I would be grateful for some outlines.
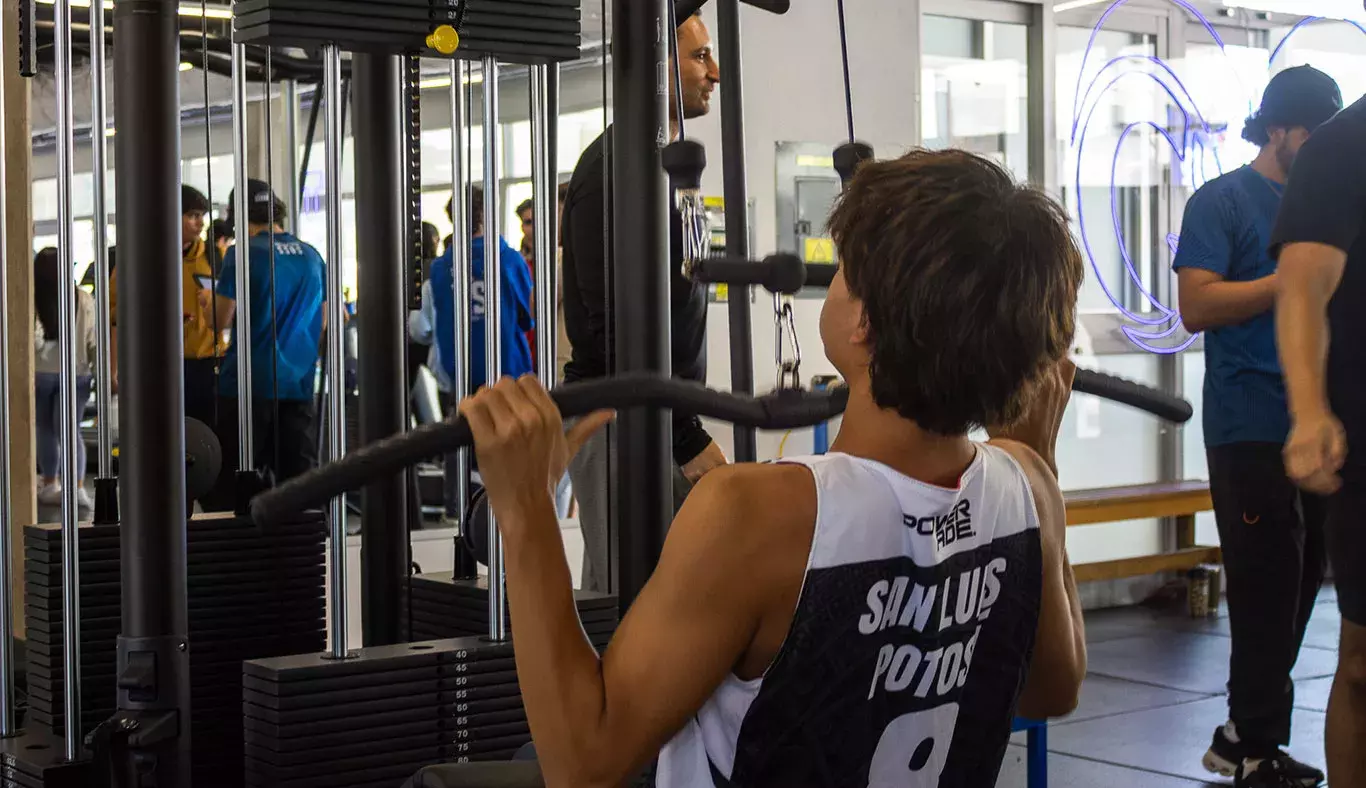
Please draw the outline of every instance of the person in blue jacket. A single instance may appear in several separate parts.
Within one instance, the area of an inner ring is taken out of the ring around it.
[[[286,208],[263,181],[249,180],[247,187],[249,244],[238,243],[227,251],[218,283],[215,306],[219,326],[231,326],[232,337],[220,371],[220,439],[223,449],[223,473],[208,510],[232,506],[231,490],[238,457],[237,399],[240,395],[236,356],[245,346],[250,348],[252,413],[255,467],[272,470],[277,481],[286,481],[317,465],[315,393],[322,335],[325,325],[325,262],[315,248],[283,230]],[[249,245],[250,327],[235,323],[237,253]],[[202,290],[201,299],[207,303],[210,293]]]

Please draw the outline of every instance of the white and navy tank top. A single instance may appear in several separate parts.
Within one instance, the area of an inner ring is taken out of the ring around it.
[[[995,784],[1032,651],[1040,607],[1042,571],[1037,512],[1026,475],[1012,457],[1001,449],[978,443],[977,454],[955,489],[921,483],[876,462],[841,454],[785,460],[809,467],[817,486],[818,514],[803,587],[785,642],[763,677],[746,682],[730,674],[692,720],[662,749],[655,774],[658,788],[766,788],[770,786],[847,786],[885,788],[991,788]]]

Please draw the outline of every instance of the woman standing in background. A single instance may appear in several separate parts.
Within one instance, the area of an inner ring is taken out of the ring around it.
[[[60,289],[64,280],[57,250],[49,247],[39,252],[35,259],[34,275],[35,337],[35,407],[38,462],[41,479],[37,495],[39,502],[45,505],[60,504],[63,481],[60,477],[62,444],[61,435],[61,414]],[[91,394],[93,375],[92,359],[95,355],[95,305],[93,297],[83,289],[76,288],[75,396],[77,413],[82,414]],[[78,509],[85,511],[93,510],[93,499],[84,488],[85,446],[81,439],[76,444],[78,477],[76,481]]]

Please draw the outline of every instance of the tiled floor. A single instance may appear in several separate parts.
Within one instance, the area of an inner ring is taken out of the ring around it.
[[[1049,726],[1049,788],[1188,788],[1232,783],[1204,772],[1200,762],[1214,728],[1227,719],[1225,686],[1230,645],[1227,618],[1192,620],[1181,611],[1161,612],[1138,607],[1088,612],[1089,673],[1077,711]],[[1296,694],[1291,753],[1303,761],[1322,766],[1324,714],[1336,658],[1339,617],[1332,588],[1322,592],[1295,670]],[[1003,765],[997,788],[1023,788],[1026,784],[1024,734],[1016,734]]]

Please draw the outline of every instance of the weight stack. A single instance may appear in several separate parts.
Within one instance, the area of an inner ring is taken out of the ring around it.
[[[333,42],[343,50],[445,57],[427,46],[427,36],[443,24],[456,27],[461,34],[454,58],[478,59],[490,54],[506,62],[533,64],[570,61],[580,58],[581,0],[243,0],[234,4],[234,40],[239,43],[255,43],[312,48]],[[466,8],[462,21],[457,10],[462,1]]]
[[[522,703],[511,643],[493,644],[477,637],[360,649],[352,659],[336,660],[317,654],[249,661],[243,665],[242,707],[245,726],[247,787],[252,788],[301,788],[312,785],[333,788],[394,788],[424,766],[445,762],[507,760],[531,739]]]
[[[455,579],[450,572],[415,575],[410,580],[410,613],[413,639],[418,640],[487,636],[489,632],[488,588],[487,578]],[[581,621],[590,640],[600,651],[605,648],[618,624],[617,597],[593,592],[575,590],[575,599]],[[512,631],[509,617],[507,631]]]
[[[95,775],[93,765],[88,761],[67,762],[64,757],[64,742],[62,737],[35,726],[17,736],[0,740],[0,788],[84,788],[101,784],[103,778]]]
[[[197,516],[188,523],[187,544],[192,750],[195,786],[242,786],[242,730],[239,717],[241,664],[247,659],[321,650],[325,647],[325,527],[321,513],[309,512],[286,524],[263,531],[248,520],[225,513]],[[120,540],[118,526],[84,526],[80,527],[82,731],[86,733],[114,714],[116,642],[121,622]],[[60,736],[64,723],[61,534],[58,524],[25,528],[26,635],[31,727],[42,727]]]

